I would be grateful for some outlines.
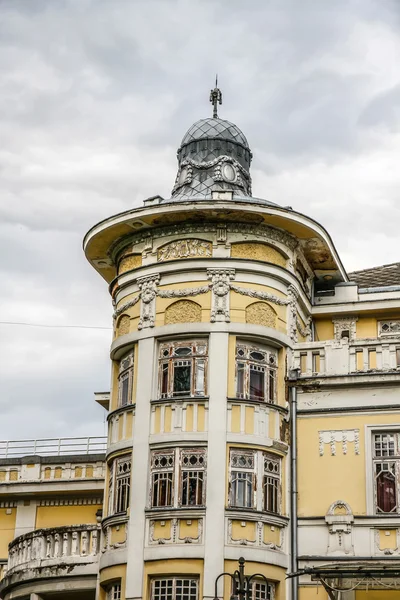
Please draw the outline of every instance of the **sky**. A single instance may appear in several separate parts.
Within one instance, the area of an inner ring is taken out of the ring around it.
[[[110,389],[111,304],[106,284],[87,262],[82,251],[82,237],[93,224],[111,215],[140,205],[145,198],[158,194],[168,198],[176,175],[176,151],[186,130],[197,120],[212,115],[208,96],[217,72],[224,99],[219,115],[237,124],[244,131],[254,155],[252,167],[253,194],[309,215],[329,229],[347,271],[400,261],[398,244],[400,172],[400,3],[396,0],[278,0],[0,0],[0,321],[52,325],[57,328],[0,324],[0,439],[103,435],[105,411],[94,402],[93,392]]]

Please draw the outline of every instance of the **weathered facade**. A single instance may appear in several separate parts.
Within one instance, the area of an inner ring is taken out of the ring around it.
[[[398,424],[400,348],[400,278],[398,265],[347,275],[328,232],[310,217],[251,196],[251,151],[241,130],[216,116],[196,122],[187,132],[178,151],[178,172],[171,198],[152,197],[142,207],[113,216],[92,228],[85,237],[84,250],[90,263],[108,283],[114,308],[114,340],[111,347],[112,381],[110,396],[99,399],[108,411],[109,434],[105,464],[105,490],[100,537],[96,538],[97,599],[102,600],[198,600],[215,597],[215,580],[222,571],[233,573],[240,555],[246,559],[246,573],[264,575],[251,581],[251,600],[337,598],[356,600],[393,597],[400,572],[400,521],[399,514],[400,428]],[[4,599],[25,598],[17,567],[36,569],[20,550],[27,537],[10,542],[8,569],[0,589]],[[220,578],[216,594],[227,599],[233,594],[230,578]],[[36,532],[37,524],[31,523],[31,538],[54,534]],[[61,531],[66,549],[72,547],[66,530]],[[92,541],[94,525],[90,519],[85,523]],[[45,600],[50,591],[37,591]]]

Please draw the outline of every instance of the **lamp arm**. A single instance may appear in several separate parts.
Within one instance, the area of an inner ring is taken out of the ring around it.
[[[260,573],[256,573],[247,578],[247,581],[249,585],[253,579],[254,578],[262,578],[265,582],[265,583],[269,584],[270,582],[266,577],[266,576]]]
[[[215,595],[214,600],[218,600],[218,592],[217,588],[218,584],[220,578],[224,576],[230,576],[233,581],[235,576],[230,573],[224,572],[219,575],[218,576],[215,581]]]

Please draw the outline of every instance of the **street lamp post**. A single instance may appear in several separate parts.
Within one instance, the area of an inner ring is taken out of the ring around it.
[[[239,559],[239,567],[233,574],[225,572],[221,573],[215,580],[215,595],[214,600],[218,600],[218,583],[220,579],[225,576],[229,576],[231,578],[233,585],[232,593],[229,600],[252,600],[252,581],[256,578],[262,578],[268,586],[269,583],[265,575],[258,573],[249,576],[244,574],[245,564],[245,560],[242,556]]]

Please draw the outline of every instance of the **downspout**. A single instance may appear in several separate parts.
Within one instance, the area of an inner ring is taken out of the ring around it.
[[[291,458],[290,473],[291,487],[290,510],[291,514],[290,525],[291,542],[290,546],[291,552],[290,569],[292,574],[298,572],[298,530],[297,507],[297,415],[297,390],[296,383],[298,375],[298,370],[292,369],[289,378],[291,382],[290,392],[291,440],[291,447],[290,454]],[[291,600],[298,600],[298,577],[291,577]]]

